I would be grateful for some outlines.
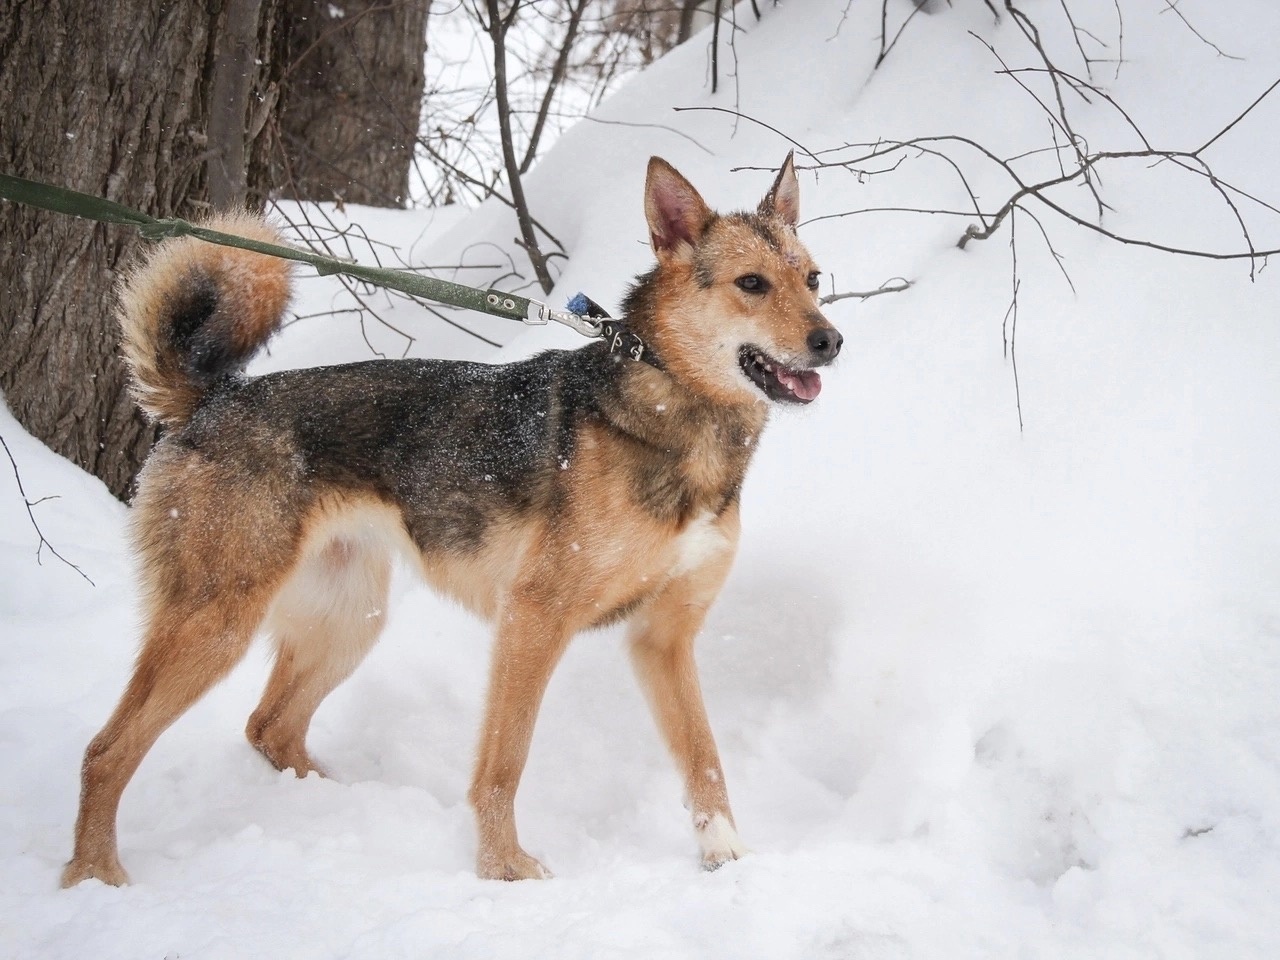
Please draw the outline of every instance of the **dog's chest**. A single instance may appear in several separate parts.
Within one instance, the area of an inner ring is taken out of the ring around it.
[[[731,558],[736,537],[736,523],[729,523],[709,511],[705,511],[673,532],[670,526],[636,515],[630,523],[617,527],[607,536],[581,551],[584,557],[571,559],[567,567],[578,584],[588,584],[591,603],[588,620],[596,625],[605,625],[623,619],[674,582],[689,578],[696,579]]]
[[[669,527],[701,529],[700,517],[716,516],[737,499],[757,438],[736,425],[726,429],[705,428],[672,438],[673,442],[665,443],[666,437],[643,445],[622,445],[615,460],[619,478],[624,477],[631,501],[648,516]],[[694,543],[699,539],[698,534],[690,533]]]
[[[717,523],[717,516],[707,509],[692,520],[672,541],[672,561],[667,573],[670,577],[677,577],[698,569],[718,556],[731,546],[730,541]]]

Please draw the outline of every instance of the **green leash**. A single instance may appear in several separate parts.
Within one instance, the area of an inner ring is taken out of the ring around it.
[[[321,276],[340,274],[426,299],[532,325],[544,325],[552,320],[567,325],[586,337],[602,336],[601,323],[591,317],[554,309],[539,301],[494,289],[483,290],[441,279],[423,276],[406,270],[369,267],[290,247],[257,241],[197,226],[179,218],[158,219],[116,202],[66,189],[0,173],[0,198],[72,216],[135,227],[145,239],[156,240],[189,235],[211,243],[245,249],[274,257],[311,264]]]

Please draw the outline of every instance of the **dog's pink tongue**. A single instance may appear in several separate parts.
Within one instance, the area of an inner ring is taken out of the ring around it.
[[[780,369],[775,372],[778,380],[799,399],[807,402],[812,400],[818,396],[822,387],[820,375],[814,370],[799,371],[791,371]]]

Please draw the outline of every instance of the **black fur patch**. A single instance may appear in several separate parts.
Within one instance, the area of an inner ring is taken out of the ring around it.
[[[656,284],[657,266],[648,273],[638,276],[628,290],[624,298],[622,313],[630,325],[639,328],[647,326],[646,321],[655,315],[654,291]]]
[[[780,253],[782,249],[782,243],[768,218],[756,214],[746,213],[734,213],[721,218],[727,221],[744,225],[751,230],[773,250]]]
[[[167,327],[175,353],[184,359],[184,370],[198,385],[205,387],[233,371],[237,365],[227,337],[210,328],[219,303],[219,291],[213,280],[204,273],[192,273],[188,282],[177,287],[174,297],[170,304],[170,321]]]
[[[221,298],[217,280],[197,270],[191,272],[186,283],[177,289],[171,302],[170,322],[167,327],[171,343],[182,365],[183,372],[202,390],[242,371],[249,357],[247,353],[235,349],[231,327],[235,319],[226,313],[226,302]]]
[[[699,287],[703,289],[710,289],[715,284],[715,273],[714,268],[705,254],[700,252],[695,256],[694,269],[694,278]]]
[[[555,475],[571,463],[577,423],[596,412],[595,398],[612,378],[613,363],[599,344],[579,351],[550,351],[529,360],[501,366],[429,360],[376,361],[274,374],[248,381],[230,381],[202,407],[175,440],[220,462],[239,462],[247,473],[280,469],[281,459],[289,463],[293,483],[369,494],[401,507],[407,531],[421,548],[473,549],[482,545],[486,528],[495,520],[538,507],[555,512]]]

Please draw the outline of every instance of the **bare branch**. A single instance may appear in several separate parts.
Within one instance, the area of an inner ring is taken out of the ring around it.
[[[1178,8],[1178,4],[1172,0],[1164,0],[1166,9],[1160,13],[1171,12],[1200,40],[1215,51],[1221,57],[1242,62],[1245,58],[1225,53],[1223,50],[1203,36],[1187,19]]]
[[[50,553],[77,573],[92,586],[97,586],[78,565],[66,559],[46,538],[34,515],[33,507],[52,499],[56,499],[56,496],[48,496],[33,500],[27,496],[17,463],[3,436],[0,434],[0,444],[9,460],[19,493],[29,518],[30,522],[38,537],[38,542],[36,554],[37,563],[42,565],[42,552],[47,547]]]
[[[629,127],[659,129],[669,132],[684,139],[708,155],[714,155],[712,150],[693,137],[686,133],[668,125],[653,123],[633,122],[617,120],[608,120],[589,115],[583,119],[587,121],[604,125],[613,125]]]
[[[340,227],[333,220],[323,206],[299,206],[300,220],[292,218],[285,208],[277,204],[276,212],[289,226],[299,241],[310,248],[331,256],[343,257],[354,262],[357,258],[351,240],[356,236],[372,253],[377,266],[386,266],[379,251],[383,248],[395,258],[397,268],[422,272],[457,271],[472,269],[501,270],[498,264],[458,264],[445,267],[431,267],[409,264],[396,247],[370,238],[358,223]],[[374,346],[368,335],[367,321],[371,319],[404,340],[401,356],[406,356],[417,338],[392,322],[370,302],[369,295],[376,290],[370,284],[338,274],[337,279],[350,299],[358,305],[354,308],[341,308],[307,315],[296,314],[288,325],[320,316],[335,316],[350,313],[355,315],[362,338],[372,354],[385,359],[385,353]],[[487,345],[496,347],[502,345],[453,319],[436,307],[409,295],[383,289],[379,291],[390,302],[397,299],[411,302],[458,330]],[[326,222],[319,225],[310,218],[313,212]]]
[[[514,21],[522,0],[512,0],[512,6],[505,19],[500,15],[499,0],[486,0],[489,15],[490,35],[493,47],[494,80],[503,158],[506,168],[508,183],[521,235],[522,245],[528,255],[535,274],[544,293],[549,293],[555,284],[549,272],[546,259],[541,253],[524,192],[520,168],[516,159],[511,120],[511,110],[508,93],[506,50],[506,33]]]
[[[717,92],[718,86],[718,62],[719,40],[722,6],[722,0],[714,0],[713,27],[710,56],[711,70],[711,90],[713,94]]]
[[[820,305],[826,305],[848,299],[858,299],[863,300],[886,294],[905,291],[911,287],[911,281],[901,277],[895,277],[882,283],[880,287],[869,291],[852,291],[829,294],[819,299]]]
[[[1279,77],[1240,114],[1200,147],[1191,153],[1196,157],[1231,130],[1239,123],[1264,99],[1280,85]]]
[[[776,134],[797,148],[803,153],[816,161],[817,157],[807,148],[796,140],[774,127],[760,120],[736,110],[723,107],[711,106],[697,106],[693,107],[673,107],[673,111],[678,113],[685,112],[706,111],[724,113],[739,119],[744,119],[765,128]]]
[[[550,109],[560,84],[564,78],[577,34],[589,0],[579,0],[576,6],[570,5],[571,14],[565,38],[561,45],[549,79],[546,86],[532,132],[530,135],[524,158],[518,168],[521,174],[527,173],[535,157]]]
[[[888,0],[882,0],[881,11],[880,43],[879,50],[873,69],[877,69],[882,64],[898,41],[909,24],[924,7],[923,3],[916,4],[911,12],[899,27],[891,40],[887,39],[887,14]]]
[[[1012,290],[1011,301],[1002,324],[1002,335],[1006,356],[1011,362],[1015,391],[1015,400],[1020,433],[1024,430],[1020,385],[1016,356],[1016,334],[1018,315],[1018,295],[1020,287],[1020,279],[1018,273],[1016,237],[1016,216],[1011,221],[1009,246],[1011,251],[1012,269]]]
[[[906,204],[867,207],[825,214],[805,222],[878,213],[975,218],[958,239],[958,247],[989,238],[1008,225],[1011,266],[1011,297],[1001,326],[1004,352],[1012,367],[1020,431],[1024,420],[1016,347],[1021,279],[1019,271],[1019,221],[1028,216],[1071,291],[1076,289],[1049,228],[1064,222],[1123,245],[1142,247],[1173,255],[1225,261],[1248,260],[1250,280],[1256,278],[1272,256],[1280,255],[1280,243],[1259,243],[1252,215],[1262,210],[1280,217],[1280,201],[1272,201],[1219,178],[1206,153],[1240,125],[1280,84],[1279,78],[1199,146],[1190,149],[1153,143],[1128,111],[1093,80],[1093,65],[1110,61],[1090,55],[1090,43],[1107,50],[1107,43],[1076,21],[1069,0],[1058,3],[1085,68],[1083,77],[1059,66],[1044,45],[1039,27],[1013,0],[1001,0],[1002,8],[1033,52],[1033,65],[1014,66],[988,41],[976,36],[1000,66],[996,72],[1009,78],[1033,99],[1047,120],[1051,145],[1004,157],[974,139],[954,134],[841,145],[807,153],[814,162],[807,169],[843,169],[862,180],[891,173],[907,158],[934,157],[944,162],[973,207],[967,210]],[[1241,249],[1211,249],[1120,232],[1102,220],[1112,208],[1104,195],[1103,174],[1108,170],[1135,162],[1152,167],[1166,165],[1200,178],[1221,202],[1242,238]],[[1127,149],[1094,148],[1072,114],[1080,105],[1104,105],[1119,116],[1137,144],[1122,144]],[[1003,201],[980,203],[970,180],[978,170],[994,171],[1009,184]],[[887,0],[881,0],[881,60],[906,25],[891,39]],[[1116,18],[1117,73],[1124,57],[1124,19],[1118,0],[1113,0]],[[1083,186],[1092,198],[1093,217],[1076,212],[1073,195]],[[853,292],[825,297],[823,303],[865,294]],[[1180,16],[1176,0],[1164,0],[1168,10]],[[1056,172],[1044,169],[1046,157],[1056,166]],[[991,0],[987,6],[1000,18]]]

